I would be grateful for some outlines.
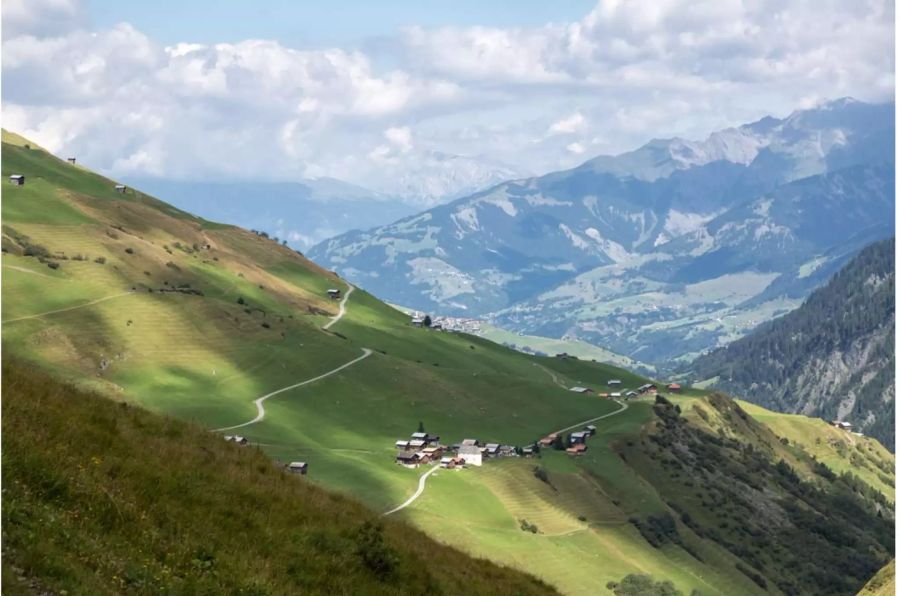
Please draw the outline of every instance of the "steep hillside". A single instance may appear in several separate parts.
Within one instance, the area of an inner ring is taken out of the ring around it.
[[[565,593],[595,593],[630,574],[650,574],[658,581],[669,580],[683,592],[746,594],[786,592],[852,594],[892,556],[893,457],[864,437],[856,441],[866,456],[813,461],[815,445],[773,430],[780,415],[762,411],[757,421],[727,398],[689,389],[655,404],[652,398],[613,400],[599,394],[635,389],[649,380],[614,367],[569,357],[535,357],[473,336],[412,327],[407,316],[266,237],[192,216],[135,191],[115,192],[114,183],[32,147],[3,144],[3,174],[26,174],[24,187],[3,182],[3,338],[6,351],[53,372],[54,376],[128,404],[193,422],[219,434],[239,433],[274,460],[308,462],[306,482],[359,499],[376,511],[400,517],[444,543],[468,553],[527,571]],[[535,457],[496,458],[461,470],[396,465],[394,443],[422,426],[448,446],[467,438],[523,447],[555,430],[563,438],[588,424],[598,427],[583,456],[545,448]],[[796,552],[814,553],[817,561],[844,561],[819,572],[793,557]],[[340,303],[326,297],[329,287],[345,290]],[[569,391],[574,385],[593,388],[594,394]],[[747,526],[749,507],[761,521]]]
[[[890,563],[880,570],[877,575],[871,579],[859,593],[860,596],[892,596],[896,594],[895,562],[893,559]]]
[[[856,429],[877,438],[890,448],[894,446],[894,420],[895,248],[893,239],[874,244],[865,249],[832,278],[826,286],[814,292],[799,309],[763,325],[746,337],[696,360],[691,367],[697,379],[715,379],[714,385],[770,409],[851,422]]]
[[[408,594],[412,593],[549,594],[555,590],[521,573],[472,558],[432,540],[405,524],[384,520],[359,503],[324,491],[274,465],[260,450],[230,444],[194,426],[59,384],[42,372],[19,363],[3,361],[3,592],[10,594],[63,593],[91,594],[228,593],[333,593]]]
[[[240,181],[220,182],[197,182],[173,180],[161,178],[129,178],[128,183],[167,200],[178,207],[212,220],[238,224],[246,228],[260,230],[287,242],[289,246],[304,251],[324,239],[355,229],[366,229],[386,224],[415,213],[417,209],[398,201],[337,180],[312,180],[299,183],[245,182]]]
[[[510,330],[558,338],[569,335],[654,365],[706,350],[739,337],[760,322],[790,310],[864,245],[893,234],[893,106],[839,100],[815,109],[799,111],[782,120],[772,118],[713,134],[707,141],[655,140],[629,154],[594,159],[572,170],[506,183],[375,230],[348,233],[312,248],[311,257],[385,299],[432,312],[488,316]]]

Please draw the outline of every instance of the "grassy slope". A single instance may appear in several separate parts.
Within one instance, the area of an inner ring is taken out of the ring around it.
[[[266,403],[267,419],[240,431],[277,459],[310,461],[309,481],[359,497],[378,510],[398,504],[412,492],[420,472],[392,464],[393,440],[409,434],[420,420],[450,443],[468,437],[522,444],[553,430],[612,411],[618,406],[596,397],[572,394],[559,385],[586,384],[604,391],[607,379],[620,378],[631,388],[645,380],[607,365],[519,354],[480,338],[410,328],[404,315],[359,290],[351,294],[347,316],[327,333],[318,328],[337,307],[323,297],[324,289],[342,282],[289,250],[237,228],[212,225],[139,194],[123,196],[109,192],[113,183],[38,151],[3,145],[3,176],[18,170],[30,176],[25,187],[4,186],[3,319],[7,321],[112,296],[118,297],[82,308],[5,324],[3,341],[29,360],[52,365],[60,376],[115,396],[213,428],[246,421],[256,413],[250,401],[266,392],[320,374],[359,355],[362,346],[378,350],[372,357],[321,382],[281,394]],[[756,586],[734,568],[735,557],[716,544],[689,535],[687,540],[704,553],[702,562],[673,545],[651,549],[627,518],[665,510],[668,487],[649,463],[643,469],[621,459],[622,446],[639,436],[652,415],[649,403],[636,403],[623,414],[601,421],[588,454],[575,463],[557,453],[546,454],[539,462],[513,461],[458,473],[439,472],[431,477],[424,496],[401,514],[436,536],[463,549],[528,569],[567,591],[590,590],[635,570],[670,578],[685,591],[752,593]],[[52,251],[88,255],[87,261],[64,260],[56,271],[22,254],[22,235]],[[775,451],[810,476],[804,462],[771,436],[756,440],[776,443]],[[146,291],[183,284],[202,291],[204,296]],[[551,491],[530,473],[535,463],[547,468],[555,489]],[[706,399],[701,391],[678,397],[685,411]],[[540,526],[542,534],[526,534],[517,527],[521,515]],[[714,419],[708,430],[723,428]]]
[[[362,524],[379,521],[373,512],[357,502],[320,489],[275,467],[260,450],[228,444],[197,427],[63,386],[40,371],[15,363],[3,362],[3,457],[4,593],[52,593],[65,588],[70,594],[159,593],[360,593],[371,594],[452,593],[553,593],[553,589],[519,573],[440,545],[405,524],[385,522],[384,535],[395,562],[390,572],[380,576],[357,552]]]
[[[894,596],[896,593],[896,581],[895,560],[893,560],[878,572],[864,587],[859,593],[860,596]]]

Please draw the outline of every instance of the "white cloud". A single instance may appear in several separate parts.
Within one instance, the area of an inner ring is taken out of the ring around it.
[[[80,4],[72,0],[4,0],[3,5],[3,123],[53,150],[79,156],[79,161],[113,175],[145,173],[196,179],[239,177],[281,179],[329,175],[388,193],[432,198],[495,182],[500,178],[570,167],[598,152],[620,152],[656,136],[705,136],[708,131],[848,94],[867,100],[890,100],[894,94],[893,2],[881,0],[853,3],[830,0],[740,2],[736,0],[634,2],[627,0],[603,0],[579,21],[530,28],[450,27],[431,29],[410,27],[398,32],[385,61],[363,51],[338,48],[301,51],[267,39],[200,45],[189,39],[166,48],[127,22],[101,31],[88,28]]]
[[[580,112],[576,112],[570,116],[554,123],[548,128],[548,134],[571,134],[585,131],[588,126],[588,122]]]

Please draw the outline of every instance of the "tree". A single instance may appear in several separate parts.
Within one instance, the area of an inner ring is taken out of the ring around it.
[[[426,315],[423,321],[423,325],[426,327],[431,327],[432,323],[432,319],[431,319],[430,315]]]
[[[566,449],[566,447],[562,436],[557,435],[553,442],[553,449],[561,451]]]
[[[616,596],[683,596],[683,592],[677,589],[671,581],[667,580],[656,582],[650,575],[628,574],[620,583],[612,582],[607,583],[607,588],[613,591]]]
[[[419,433],[425,432],[425,430],[424,423],[421,421],[420,420],[418,424],[418,428],[417,432],[421,432]]]

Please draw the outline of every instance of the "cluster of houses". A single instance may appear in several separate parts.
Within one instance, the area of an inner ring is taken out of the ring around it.
[[[535,451],[533,446],[526,447],[519,450],[514,446],[495,443],[487,443],[483,444],[477,439],[464,439],[461,443],[445,446],[440,443],[440,437],[423,432],[417,432],[412,434],[409,440],[402,439],[395,442],[397,453],[395,459],[397,464],[412,468],[433,462],[439,462],[441,467],[450,469],[461,468],[468,465],[481,466],[485,459],[505,457],[515,457],[521,455],[528,457],[534,455]]]
[[[568,445],[564,446],[567,454],[576,456],[581,455],[587,450],[587,439],[596,434],[597,430],[596,425],[590,424],[585,426],[583,430],[570,433],[568,439]],[[558,433],[552,433],[537,441],[540,447],[550,448],[554,446],[559,439]]]
[[[473,319],[469,319],[453,317],[436,316],[432,317],[424,313],[417,311],[410,315],[410,324],[415,327],[428,327],[434,330],[438,330],[452,332],[463,332],[473,334],[477,334],[481,332],[480,321]]]
[[[648,383],[641,386],[634,390],[629,390],[623,394],[621,391],[605,392],[596,393],[597,397],[616,399],[624,398],[629,399],[644,395],[655,395],[658,391],[657,385]],[[568,390],[576,393],[587,394],[594,394],[594,390],[589,387],[577,386],[573,386]],[[609,387],[620,387],[623,382],[619,379],[609,379],[606,384]],[[666,386],[669,391],[675,393],[680,392],[681,386],[676,383],[672,383]]]

